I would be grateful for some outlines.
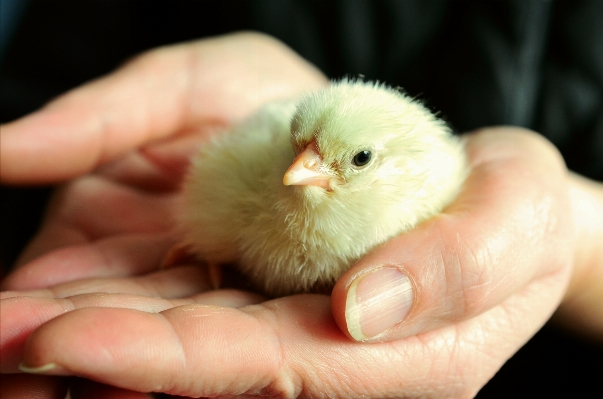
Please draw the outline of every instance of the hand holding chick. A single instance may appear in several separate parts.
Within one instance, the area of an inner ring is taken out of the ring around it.
[[[302,388],[301,395],[362,396],[407,395],[471,396],[547,320],[566,290],[565,271],[585,270],[566,256],[575,250],[567,236],[576,228],[594,238],[580,244],[598,243],[591,229],[596,211],[584,216],[587,223],[571,225],[572,218],[585,212],[566,208],[566,170],[552,147],[531,133],[508,128],[489,129],[467,136],[467,152],[472,168],[471,178],[446,218],[436,218],[416,232],[395,237],[353,266],[371,273],[383,262],[402,266],[416,284],[416,308],[407,320],[379,335],[382,343],[353,343],[343,339],[332,318],[343,315],[345,302],[322,296],[291,296],[252,306],[242,306],[239,291],[204,291],[200,268],[186,267],[154,272],[158,259],[167,247],[173,203],[165,199],[165,188],[148,179],[148,165],[159,166],[166,162],[128,163],[140,144],[122,141],[135,125],[140,142],[153,143],[165,125],[156,121],[172,120],[181,103],[207,97],[242,112],[236,97],[225,97],[212,90],[215,75],[207,72],[207,63],[203,70],[189,71],[192,77],[207,77],[210,86],[194,92],[186,85],[187,98],[166,102],[166,93],[179,92],[162,68],[152,68],[158,75],[147,76],[144,68],[132,69],[127,77],[104,79],[76,90],[77,101],[64,101],[2,129],[2,181],[25,182],[74,177],[67,192],[61,189],[28,253],[33,259],[4,280],[5,288],[18,289],[55,286],[42,297],[26,293],[19,299],[3,298],[3,315],[2,332],[7,356],[2,356],[3,370],[16,370],[21,359],[30,367],[53,363],[65,367],[57,372],[80,375],[129,389],[151,391],[161,386],[175,394],[191,396],[238,395],[248,386],[251,394],[274,393],[293,396],[288,388]],[[111,169],[89,175],[91,153],[107,153],[106,147],[124,154]],[[96,128],[114,116],[118,112],[122,134],[106,136],[112,141],[99,143]],[[134,83],[130,103],[140,105],[148,119],[140,120],[116,93],[125,82]],[[259,79],[245,58],[229,81],[252,71],[252,80],[282,86],[284,80]],[[263,55],[262,60],[283,70],[299,86],[304,74],[281,66],[282,60]],[[593,194],[574,204],[584,209],[601,209]],[[49,137],[66,139],[59,145],[42,145],[33,157],[30,151]],[[344,292],[356,273],[341,277],[334,291]],[[138,180],[114,168],[125,163],[134,167]],[[119,331],[120,340],[108,340],[104,331]],[[189,44],[178,49],[202,54],[197,45]],[[573,287],[580,293],[596,279],[582,279],[586,284]],[[169,131],[177,141],[186,124]],[[223,58],[215,57],[214,70],[224,70]],[[37,379],[18,380],[32,391]],[[66,312],[65,299],[74,300],[75,310]],[[234,54],[257,48],[246,42]],[[115,107],[98,107],[99,96]],[[184,64],[177,57],[172,67],[178,71]],[[226,295],[233,296],[239,303],[223,302]],[[467,379],[459,386],[459,369]],[[160,91],[150,83],[165,82]],[[399,339],[419,333],[420,339]],[[576,194],[576,176],[572,177],[572,189]],[[80,138],[67,147],[69,137]],[[156,152],[152,161],[162,160]],[[601,259],[591,255],[580,259]]]
[[[184,244],[200,259],[211,264],[234,263],[258,289],[270,295],[279,296],[331,287],[341,274],[372,248],[437,214],[456,197],[467,174],[463,144],[446,126],[422,105],[401,93],[382,84],[343,80],[294,102],[270,103],[242,124],[216,138],[196,155],[184,187],[185,201],[181,220]]]

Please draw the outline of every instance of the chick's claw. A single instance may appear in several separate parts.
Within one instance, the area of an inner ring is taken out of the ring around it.
[[[163,258],[160,264],[160,268],[163,269],[170,268],[179,265],[185,264],[198,263],[197,257],[192,252],[192,250],[189,245],[181,244],[177,244],[170,248]]]
[[[168,251],[162,260],[160,268],[164,269],[174,267],[181,265],[199,264],[207,270],[207,278],[210,286],[215,290],[221,288],[223,279],[221,266],[217,263],[213,262],[200,262],[197,256],[192,251],[191,246],[184,244],[177,244]]]

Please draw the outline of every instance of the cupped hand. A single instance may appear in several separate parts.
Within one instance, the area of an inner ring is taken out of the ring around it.
[[[202,267],[186,266],[156,271],[162,256],[171,245],[172,211],[188,154],[209,132],[253,110],[259,103],[325,83],[321,75],[279,44],[263,37],[238,35],[163,49],[139,58],[115,74],[72,92],[37,114],[3,127],[2,181],[7,183],[59,181],[97,170],[65,185],[55,196],[42,229],[20,260],[21,267],[5,280],[4,288],[16,291],[2,293],[1,371],[14,373],[22,360],[28,372],[61,376],[75,375],[113,386],[113,398],[153,391],[190,396],[239,395],[413,397],[467,397],[476,393],[500,367],[548,319],[562,299],[575,267],[574,185],[554,148],[533,133],[511,128],[486,129],[466,137],[472,173],[461,196],[443,214],[372,251],[341,278],[331,296],[297,295],[268,301],[252,293],[235,290],[210,290],[210,279]],[[196,84],[178,86],[179,67],[204,65],[189,76]],[[226,70],[255,75],[239,77],[241,84],[213,80]],[[245,66],[247,52],[269,55],[256,58],[256,67]],[[166,72],[173,77],[160,91],[155,85]],[[35,144],[46,129],[55,142]],[[236,96],[238,91],[251,90],[258,97]],[[37,375],[27,382],[50,382]]]
[[[88,279],[79,292],[142,292],[150,296],[185,296],[208,288],[198,276],[199,269],[164,271],[181,275],[174,280],[157,273],[155,280],[166,282],[154,287],[158,292],[148,292],[144,285],[149,276],[137,277],[157,270],[163,257],[172,244],[173,214],[180,181],[188,166],[188,157],[203,140],[249,114],[267,101],[295,96],[326,84],[327,80],[320,72],[278,41],[258,33],[238,33],[154,50],[137,57],[115,72],[63,95],[37,112],[2,126],[0,153],[0,180],[2,184],[34,184],[67,182],[56,190],[40,230],[18,260],[14,270],[2,283],[2,290],[28,290],[52,286],[80,279]],[[38,389],[47,393],[62,385],[51,379],[20,378],[3,381],[3,392],[22,392]],[[11,337],[3,333],[2,360],[2,372],[16,372],[16,364],[7,360],[20,350]],[[3,306],[2,332],[15,326],[7,321],[21,322],[36,315],[5,313]],[[236,295],[226,303],[237,303]]]
[[[48,266],[62,267],[57,262],[43,261],[43,269],[19,271],[4,282],[3,288],[24,289],[51,285],[69,279],[93,276],[79,270],[90,259],[96,273],[110,274],[117,269],[129,274],[122,263],[112,268],[112,251],[129,251],[133,263],[155,266],[157,253],[166,250],[163,237],[149,241],[145,235],[160,236],[172,227],[173,203],[188,163],[188,158],[203,139],[249,114],[267,101],[295,96],[326,84],[326,77],[278,41],[257,33],[242,33],[157,49],[137,57],[115,72],[63,95],[32,115],[2,126],[0,182],[4,184],[28,184],[60,182],[75,178],[60,188],[52,202],[42,229],[18,261],[19,266],[44,254],[59,258],[63,267],[68,267],[70,275]],[[106,246],[110,257],[101,259],[96,256],[103,251],[88,244]],[[76,253],[72,259],[70,250],[76,244],[83,244],[85,253]],[[108,242],[126,234],[129,241]],[[67,263],[74,258],[77,266]]]
[[[370,253],[344,276],[330,298],[322,295],[298,295],[266,301],[243,291],[208,291],[208,277],[200,267],[185,266],[134,277],[89,279],[26,292],[4,292],[3,317],[15,323],[5,326],[3,349],[14,355],[2,365],[13,371],[22,359],[30,371],[54,375],[75,375],[133,391],[157,391],[190,396],[245,395],[319,396],[420,397],[467,397],[476,393],[500,367],[547,320],[563,296],[571,274],[571,245],[573,237],[566,182],[562,161],[547,143],[533,134],[521,130],[500,128],[481,131],[466,138],[473,171],[462,195],[445,213]],[[345,306],[337,290],[342,288],[346,299],[346,279],[357,277],[357,268],[363,268],[365,279],[373,270],[403,270],[412,282],[414,295],[410,314],[371,343],[350,341],[345,320]],[[25,321],[16,319],[15,314],[36,315]]]

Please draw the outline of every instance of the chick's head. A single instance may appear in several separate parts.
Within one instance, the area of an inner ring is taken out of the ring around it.
[[[467,169],[462,142],[452,135],[447,126],[420,103],[411,99],[399,91],[377,83],[343,80],[303,98],[298,104],[290,125],[291,141],[296,157],[284,176],[283,182],[287,187],[278,208],[286,210],[288,230],[303,246],[302,253],[311,253],[313,248],[324,258],[326,245],[342,259],[333,276],[337,277],[346,267],[375,246],[396,235],[411,229],[419,223],[437,214],[455,198],[467,173]]]
[[[292,146],[298,156],[284,177],[285,185],[299,185],[307,187],[320,187],[327,191],[337,191],[345,194],[370,189],[378,190],[393,185],[399,186],[401,180],[413,190],[419,188],[431,169],[446,160],[441,158],[438,149],[449,135],[448,128],[422,105],[396,90],[380,84],[346,80],[342,80],[321,91],[311,94],[300,101],[291,123]]]

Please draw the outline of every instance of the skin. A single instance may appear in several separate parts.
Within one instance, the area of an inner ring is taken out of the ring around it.
[[[53,197],[41,229],[20,258],[16,270],[2,282],[0,340],[2,373],[17,373],[20,361],[33,368],[52,363],[55,367],[40,374],[3,375],[3,392],[35,393],[41,398],[61,398],[67,383],[75,387],[75,398],[102,392],[108,398],[146,398],[149,391],[191,396],[279,395],[283,397],[366,395],[370,397],[471,397],[556,311],[558,320],[585,335],[603,337],[603,251],[597,243],[603,242],[603,187],[599,184],[568,172],[554,147],[535,133],[511,127],[487,128],[467,135],[468,154],[473,171],[461,196],[441,215],[369,253],[340,278],[331,295],[298,295],[270,300],[239,289],[212,290],[207,270],[191,264],[159,271],[160,258],[174,242],[170,234],[178,188],[192,150],[212,132],[247,115],[264,102],[326,84],[324,76],[277,41],[262,35],[244,33],[158,49],[141,56],[112,74],[67,93],[38,112],[2,127],[1,180],[3,184],[63,183]],[[408,317],[370,342],[353,342],[344,319],[347,289],[355,278],[385,265],[401,269],[413,281],[415,300]],[[64,380],[73,374],[84,379]]]

